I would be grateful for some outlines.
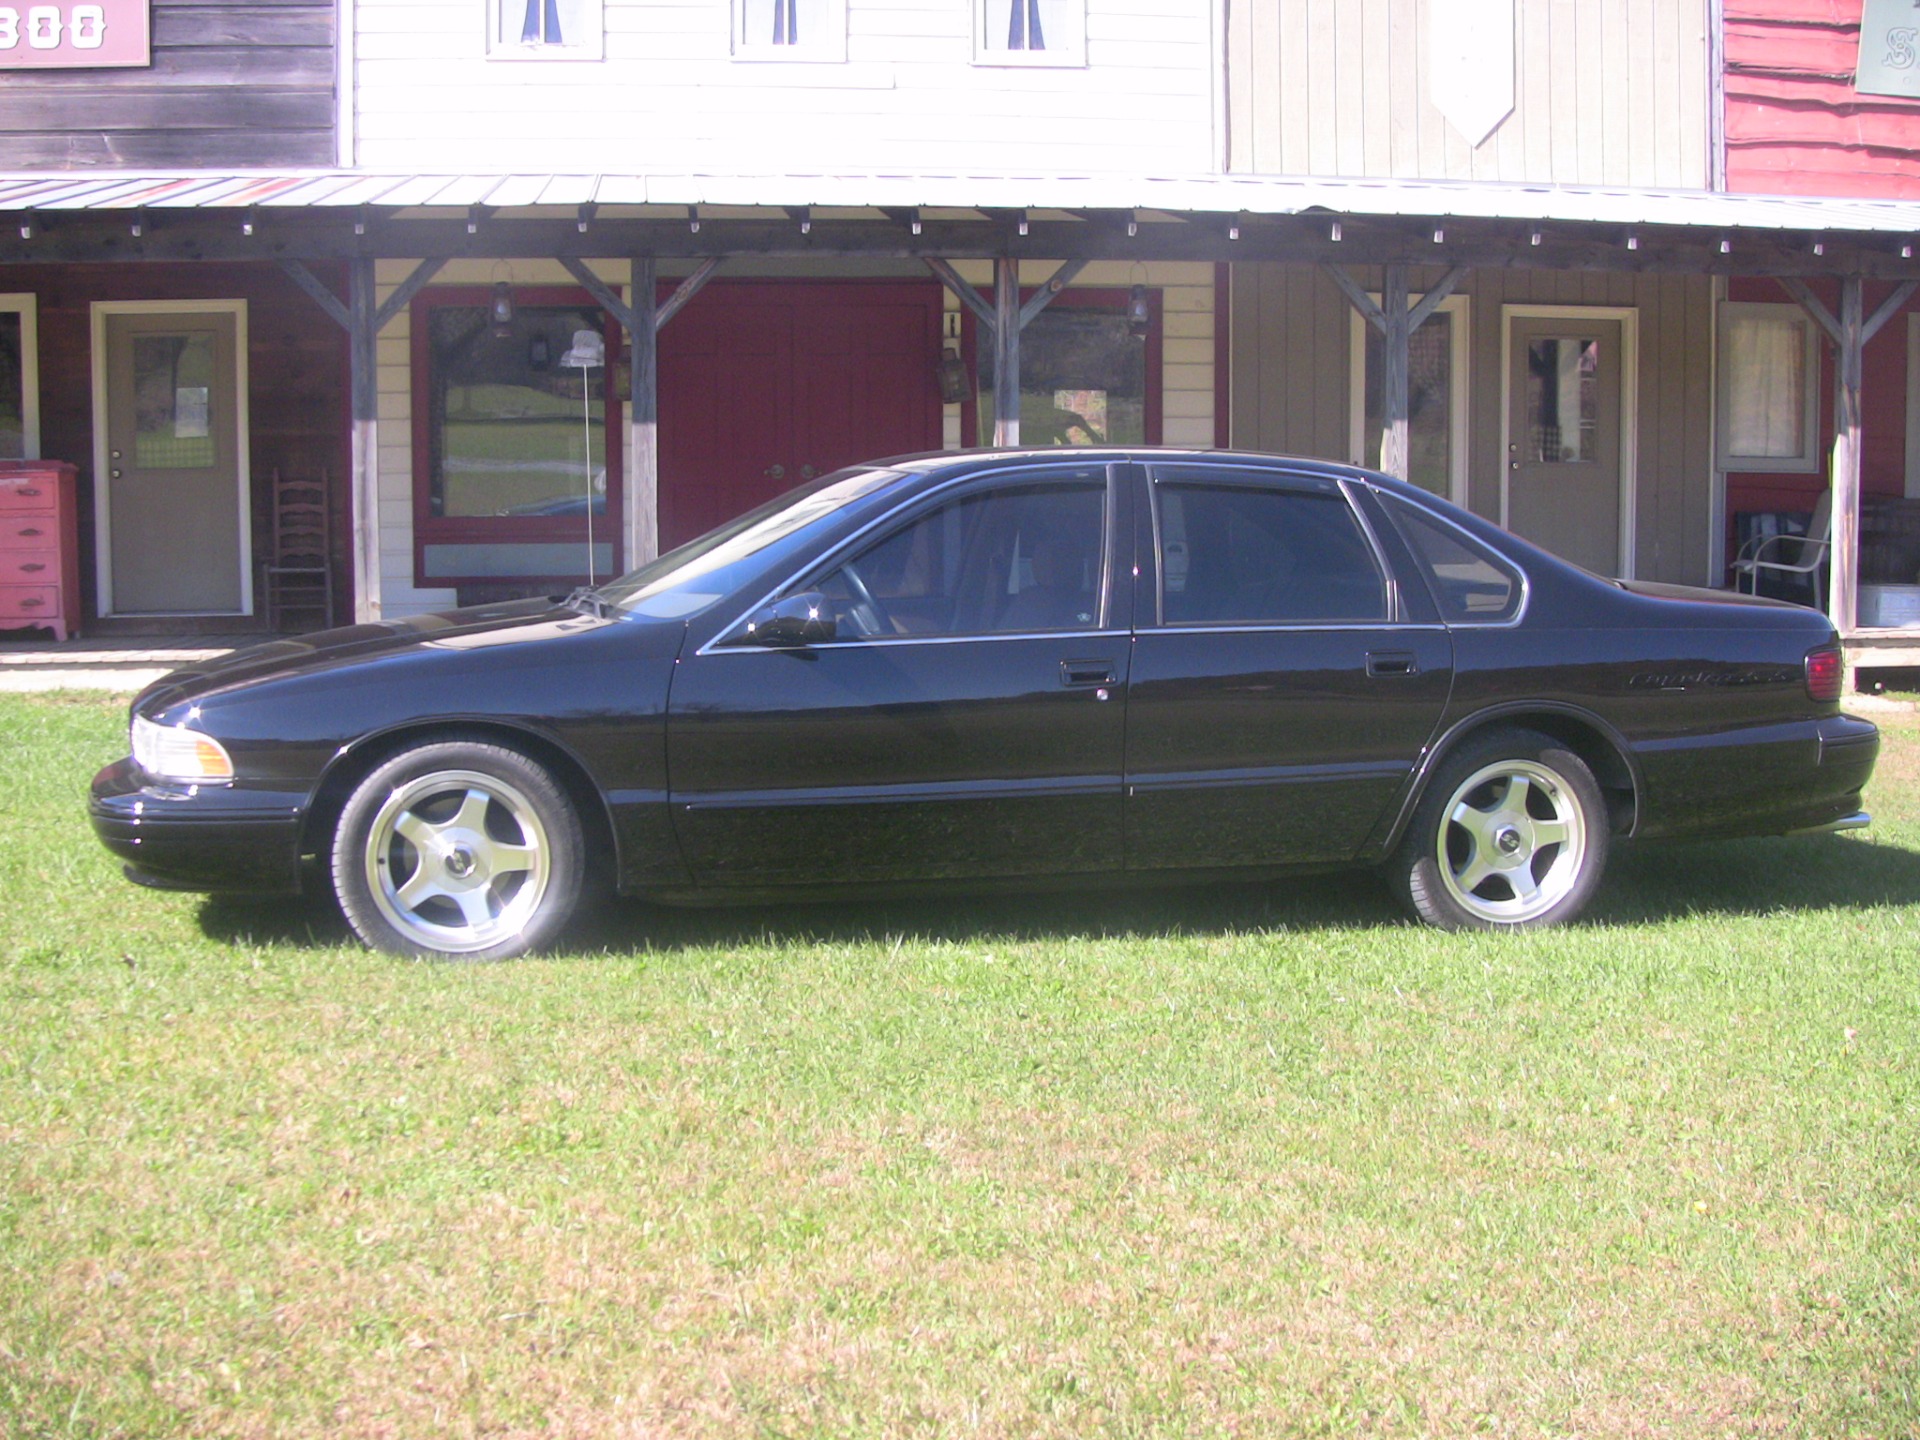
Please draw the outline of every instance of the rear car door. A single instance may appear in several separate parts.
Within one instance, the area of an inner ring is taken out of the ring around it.
[[[684,657],[671,694],[668,747],[676,830],[698,883],[743,886],[1068,874],[1119,870],[1122,861],[1121,790],[1130,590],[1112,559],[1126,516],[1120,481],[1107,465],[1044,464],[964,482],[927,497],[794,577],[780,594],[822,594],[835,615],[836,639],[781,649],[750,643],[742,620]]]
[[[1337,478],[1226,460],[1142,467],[1137,495],[1139,565],[1136,643],[1129,686],[1126,785],[1127,866],[1143,870],[1326,863],[1352,860],[1403,787],[1440,721],[1452,682],[1452,646],[1423,589],[1400,585],[1394,565],[1405,563],[1397,537],[1381,535]]]

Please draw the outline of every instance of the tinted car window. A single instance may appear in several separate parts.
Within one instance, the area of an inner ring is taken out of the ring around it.
[[[1450,622],[1498,622],[1512,618],[1519,608],[1522,592],[1518,572],[1462,532],[1401,501],[1388,498],[1389,510],[1425,572],[1444,619]]]
[[[1093,629],[1100,623],[1106,491],[1104,477],[1091,474],[1084,481],[1007,487],[964,495],[921,515],[872,544],[826,576],[816,587],[832,602],[840,636],[915,636]]]
[[[1387,587],[1371,546],[1344,496],[1338,492],[1164,481],[1155,487],[1161,555],[1163,624],[1365,622],[1388,617]]]

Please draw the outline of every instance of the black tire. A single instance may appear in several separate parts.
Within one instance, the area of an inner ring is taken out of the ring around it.
[[[1417,918],[1444,929],[1518,930],[1545,927],[1570,921],[1589,904],[1605,868],[1611,834],[1607,804],[1590,769],[1580,757],[1547,735],[1515,728],[1498,730],[1470,739],[1443,760],[1432,777],[1385,872],[1390,883]]]
[[[545,768],[520,752],[493,743],[465,740],[422,744],[397,754],[370,773],[352,793],[337,826],[332,858],[333,885],[346,921],[368,945],[393,954],[476,961],[512,958],[548,944],[563,929],[579,901],[585,869],[585,845],[579,817],[561,786]]]

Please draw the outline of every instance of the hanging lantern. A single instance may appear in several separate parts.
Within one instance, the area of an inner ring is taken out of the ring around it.
[[[490,311],[493,333],[496,338],[508,338],[515,315],[515,307],[510,284],[505,280],[496,281],[493,287]]]
[[[1152,317],[1146,286],[1136,283],[1131,288],[1126,312],[1130,336],[1137,339],[1145,339],[1151,327]]]

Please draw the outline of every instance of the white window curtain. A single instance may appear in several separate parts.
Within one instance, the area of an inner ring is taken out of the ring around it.
[[[1811,321],[1797,306],[1730,302],[1722,308],[1720,357],[1721,467],[1726,469],[1815,470],[1813,382],[1818,366]]]

